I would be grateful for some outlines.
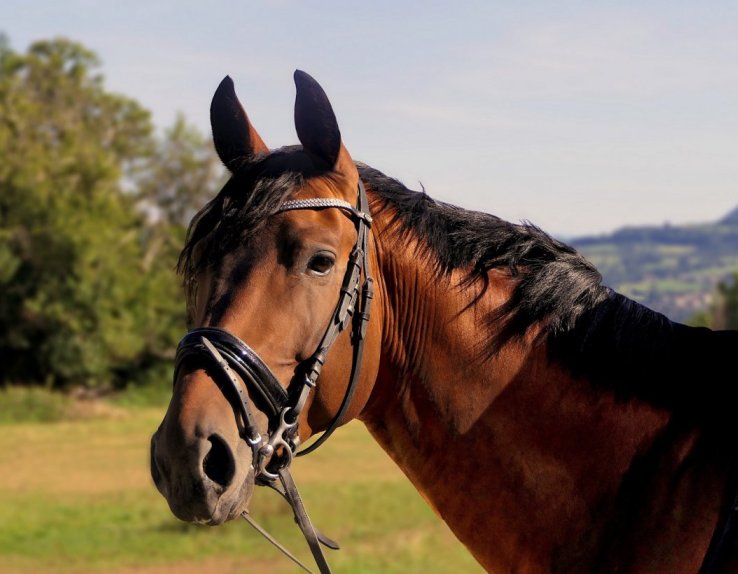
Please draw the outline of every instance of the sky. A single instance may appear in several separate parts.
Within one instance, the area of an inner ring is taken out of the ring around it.
[[[628,225],[703,222],[718,219],[738,205],[738,3],[732,1],[536,2],[381,0],[366,2],[307,0],[177,1],[1,0],[0,28],[16,51],[23,51],[35,40],[64,36],[80,42],[100,55],[107,88],[134,98],[151,111],[157,127],[166,128],[180,111],[205,134],[209,133],[209,107],[213,92],[224,75],[230,75],[250,119],[270,148],[297,143],[293,122],[293,71],[300,68],[319,80],[331,101],[350,155],[442,201],[493,214],[513,222],[527,220],[562,238],[603,233]]]

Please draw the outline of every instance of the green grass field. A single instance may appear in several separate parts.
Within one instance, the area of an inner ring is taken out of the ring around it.
[[[74,411],[73,420],[62,418],[56,422],[17,422],[6,416],[0,427],[0,574],[72,573],[161,574],[261,572],[283,573],[300,571],[241,521],[215,528],[187,525],[172,516],[163,498],[155,491],[148,474],[148,439],[162,418],[163,409],[105,406]],[[343,545],[339,552],[329,552],[328,558],[335,573],[470,573],[482,571],[358,422],[341,429],[320,451],[296,462],[294,474],[315,524]],[[312,564],[308,550],[292,520],[289,508],[274,494],[261,488],[251,509],[257,519],[308,564]],[[10,401],[9,395],[0,392],[0,401]]]

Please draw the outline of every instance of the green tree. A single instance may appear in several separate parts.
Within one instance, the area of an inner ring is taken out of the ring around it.
[[[690,323],[695,325],[706,326],[717,330],[729,329],[738,330],[738,271],[730,279],[720,282],[716,288],[713,297],[713,302],[708,309],[696,315]]]
[[[144,265],[147,270],[155,261],[163,258],[175,261],[183,243],[187,225],[196,212],[217,193],[225,178],[225,170],[213,152],[212,145],[196,128],[188,124],[183,115],[179,114],[174,123],[157,142],[155,153],[139,168],[135,178],[135,195],[138,207],[146,215],[147,242],[144,257]]]
[[[141,269],[149,279],[150,292],[146,323],[157,322],[158,329],[147,329],[149,358],[164,360],[168,369],[171,365],[175,346],[184,329],[185,306],[179,279],[172,290],[177,260],[184,241],[188,224],[193,215],[216,194],[225,178],[224,169],[214,153],[211,141],[188,123],[182,115],[178,115],[174,123],[157,141],[153,152],[141,163],[134,177],[135,184],[132,195],[139,211],[143,216]]]
[[[174,270],[188,202],[201,199],[180,183],[194,175],[201,189],[213,189],[208,174],[203,173],[205,143],[181,118],[160,142],[154,136],[149,113],[134,100],[106,91],[96,56],[81,45],[64,39],[34,43],[25,54],[12,52],[6,41],[0,41],[0,270],[0,383],[43,383],[49,386],[119,384],[147,377],[147,370],[161,371],[162,361],[169,358],[184,327],[184,305]]]

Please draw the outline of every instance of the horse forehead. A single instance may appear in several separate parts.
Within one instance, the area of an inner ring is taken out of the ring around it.
[[[345,199],[347,191],[355,198],[356,196],[356,184],[349,181],[344,177],[337,174],[325,174],[305,179],[293,195],[292,199],[310,199],[314,198],[327,199]]]
[[[340,209],[328,208],[326,209],[309,209],[293,210],[285,212],[283,218],[284,223],[282,227],[285,231],[284,236],[291,239],[297,238],[307,240],[327,241],[331,243],[352,243],[355,239],[355,229],[348,217]]]
[[[353,222],[346,212],[339,208],[320,208],[318,209],[300,209],[290,210],[283,213],[283,221],[287,222],[289,230],[294,234],[317,235],[328,233],[334,235],[337,240],[341,239],[353,243],[356,238],[356,228]],[[315,199],[344,199],[344,194],[339,193],[337,184],[330,182],[321,182],[309,181],[291,196],[290,200]]]

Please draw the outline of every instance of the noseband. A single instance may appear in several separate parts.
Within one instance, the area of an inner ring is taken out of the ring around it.
[[[373,279],[369,276],[368,255],[368,239],[371,220],[365,188],[359,180],[356,207],[343,200],[327,198],[317,198],[285,201],[274,214],[293,210],[337,208],[349,214],[356,223],[357,240],[349,257],[337,304],[325,333],[312,356],[300,364],[288,389],[284,389],[266,364],[251,347],[230,332],[214,327],[196,328],[187,333],[180,342],[176,353],[174,378],[175,384],[185,359],[202,358],[215,367],[219,387],[239,415],[241,436],[251,447],[255,481],[257,485],[270,487],[278,492],[289,502],[321,572],[331,573],[320,547],[320,543],[337,550],[338,545],[315,530],[309,519],[289,470],[293,457],[308,454],[318,448],[341,423],[356,390],[361,369],[364,342],[373,294]],[[338,335],[352,324],[353,351],[352,370],[342,404],[325,431],[314,443],[299,451],[298,418],[311,392],[315,388],[328,352]],[[249,405],[250,398],[268,418],[268,434],[262,437]],[[243,517],[272,543],[304,569],[310,571],[245,513]]]

